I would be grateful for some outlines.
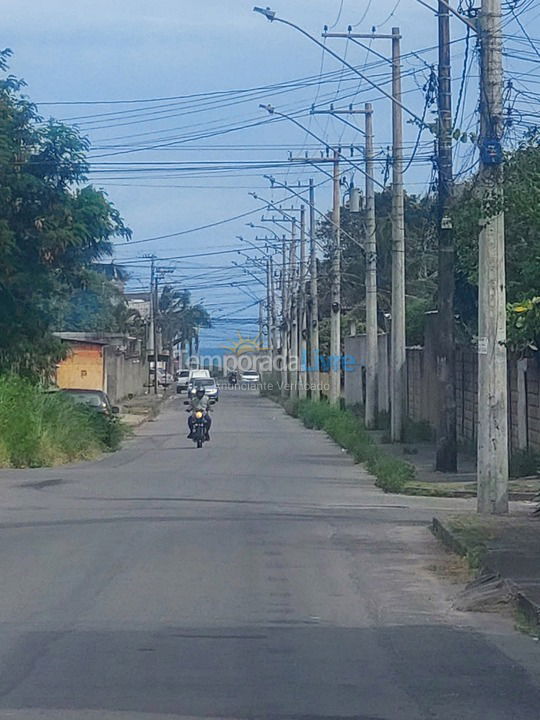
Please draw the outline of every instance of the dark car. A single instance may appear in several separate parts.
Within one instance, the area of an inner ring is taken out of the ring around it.
[[[70,397],[76,402],[86,405],[105,415],[110,418],[119,413],[119,408],[111,405],[110,399],[105,392],[100,390],[78,389],[62,389],[61,392]]]

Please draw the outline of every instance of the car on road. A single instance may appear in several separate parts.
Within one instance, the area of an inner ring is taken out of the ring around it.
[[[61,389],[61,392],[71,398],[76,402],[90,407],[94,409],[99,413],[104,415],[111,419],[120,413],[119,407],[112,405],[108,396],[104,391],[87,389]]]
[[[189,374],[189,381],[201,378],[210,378],[210,371],[207,369],[192,369]]]
[[[188,388],[190,371],[186,369],[181,369],[176,374],[176,392],[180,393],[187,390]]]
[[[194,396],[198,387],[202,386],[203,387],[208,398],[217,402],[219,399],[219,389],[216,382],[213,378],[195,378],[190,381],[188,388],[188,396]]]
[[[240,376],[240,382],[243,383],[254,384],[259,383],[261,379],[260,377],[260,373],[256,371],[241,371]]]

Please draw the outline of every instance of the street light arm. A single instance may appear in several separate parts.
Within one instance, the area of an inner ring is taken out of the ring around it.
[[[277,111],[271,104],[260,104],[259,107],[266,110],[270,114],[276,115],[292,122],[304,132],[310,135],[323,144],[328,147],[328,145],[325,141],[310,130],[302,125],[301,123],[291,116]],[[339,157],[363,174],[364,176],[368,177],[380,188],[384,190],[385,186],[372,176],[368,176],[365,170],[360,166],[355,163],[348,157],[338,150]]]
[[[267,8],[266,12],[259,8],[254,8],[255,11],[263,14],[267,19],[287,25],[293,28],[318,45],[321,49],[329,54],[353,72],[360,77],[372,87],[380,92],[403,110],[421,124],[422,127],[428,127],[422,119],[398,100],[390,93],[373,81],[366,75],[361,72],[351,64],[301,27],[289,21],[276,17],[275,12]]]

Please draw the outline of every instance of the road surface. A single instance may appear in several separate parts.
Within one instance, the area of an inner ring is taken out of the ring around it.
[[[463,501],[386,496],[373,487],[372,480],[321,432],[307,430],[257,393],[238,390],[226,393],[216,409],[212,442],[199,451],[184,435],[186,416],[180,399],[171,401],[157,421],[143,426],[122,451],[96,462],[55,469],[0,472],[0,720],[136,720],[192,718],[303,720],[356,718],[364,720],[537,720],[540,716],[540,649],[531,639],[514,631],[510,620],[455,612],[449,600],[457,591],[432,570],[443,555],[426,528],[435,509],[465,508]]]

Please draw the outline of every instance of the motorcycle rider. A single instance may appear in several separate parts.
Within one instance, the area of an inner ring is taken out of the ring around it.
[[[205,427],[205,439],[207,442],[210,438],[209,434],[212,421],[210,415],[210,402],[208,396],[206,395],[205,388],[201,385],[197,385],[196,394],[190,398],[191,403],[190,412],[188,419],[188,423],[190,432],[187,437],[192,440],[193,436],[193,426],[195,421],[194,412],[200,410],[204,413]]]

